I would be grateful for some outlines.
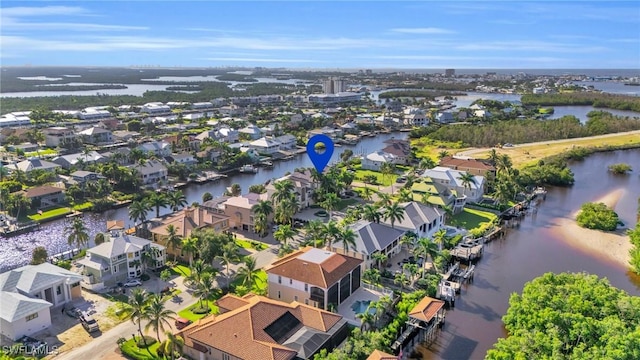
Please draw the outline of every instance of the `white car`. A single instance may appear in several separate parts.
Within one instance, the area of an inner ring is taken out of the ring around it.
[[[122,285],[125,287],[130,287],[141,286],[142,284],[140,280],[135,279],[131,279],[129,280]]]

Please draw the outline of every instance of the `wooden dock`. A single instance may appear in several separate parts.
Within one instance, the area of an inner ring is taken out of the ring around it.
[[[484,251],[483,239],[477,239],[466,242],[460,244],[450,251],[451,256],[457,259],[462,260],[467,262],[479,259],[482,255]]]

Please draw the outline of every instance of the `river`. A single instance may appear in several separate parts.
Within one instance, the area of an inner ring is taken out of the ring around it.
[[[623,188],[627,190],[615,209],[626,224],[635,225],[637,202],[640,192],[640,178],[637,173],[640,168],[640,149],[596,154],[571,165],[576,181],[575,186],[568,188],[551,188],[537,215],[531,215],[522,221],[520,228],[510,230],[505,238],[488,244],[483,257],[477,264],[474,282],[464,287],[454,309],[447,312],[446,323],[438,339],[432,346],[428,359],[482,359],[498,338],[506,336],[501,319],[507,310],[510,294],[514,292],[521,293],[525,283],[546,272],[586,272],[608,278],[613,285],[635,295],[640,295],[640,277],[634,275],[625,268],[604,258],[596,257],[570,246],[554,230],[555,219],[568,216],[580,207],[583,202],[592,201],[615,189]],[[630,163],[636,169],[631,175],[617,176],[607,173],[607,165],[621,162]]]
[[[50,256],[73,248],[67,244],[65,230],[68,221],[64,219],[43,224],[39,230],[6,239],[0,237],[0,272],[26,264],[30,261],[32,250],[37,246],[45,246]],[[248,192],[249,185],[264,183],[268,180],[281,177],[297,168],[313,166],[307,154],[300,154],[291,160],[275,162],[272,169],[261,168],[257,174],[236,174],[230,177],[218,181],[204,184],[192,184],[182,189],[189,204],[196,202],[202,203],[202,196],[205,192],[209,192],[215,197],[220,196],[224,193],[225,189],[235,183],[239,183],[244,193]],[[337,161],[344,150],[350,149],[356,154],[367,154],[374,151],[379,150],[385,146],[383,142],[391,138],[406,138],[407,133],[393,133],[391,134],[381,134],[373,138],[363,138],[357,145],[336,147],[331,162]],[[128,208],[121,208],[98,214],[85,214],[84,218],[91,240],[99,231],[106,231],[106,220],[125,220],[128,226],[134,226],[128,216]],[[170,209],[160,208],[160,215],[169,214]],[[155,209],[148,214],[148,218],[155,217]]]

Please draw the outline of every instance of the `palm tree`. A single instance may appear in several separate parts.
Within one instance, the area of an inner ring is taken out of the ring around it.
[[[361,325],[360,329],[361,331],[365,331],[368,329],[372,329],[375,321],[375,317],[373,313],[369,312],[368,309],[366,311],[356,314],[356,317],[360,319],[361,321]]]
[[[147,308],[144,317],[147,321],[147,325],[144,327],[147,332],[149,328],[153,329],[156,333],[158,341],[160,341],[159,332],[165,330],[165,326],[170,327],[169,319],[174,320],[175,312],[166,308],[161,295],[157,294],[154,294],[150,296]]]
[[[292,181],[288,180],[281,180],[283,181],[278,181],[273,184],[275,190],[272,196],[272,201],[277,205],[284,200],[294,196],[295,186]]]
[[[436,232],[433,236],[433,240],[438,246],[438,250],[442,252],[443,245],[447,239],[446,234],[446,230],[442,228]]]
[[[65,229],[69,234],[67,239],[69,245],[76,244],[78,248],[81,248],[89,242],[89,236],[87,230],[81,218],[76,216],[70,226]]]
[[[381,274],[380,270],[374,268],[372,269],[368,269],[363,272],[363,279],[375,285],[379,284],[381,279]]]
[[[128,306],[131,310],[129,317],[133,323],[138,325],[138,331],[141,337],[146,345],[146,341],[142,332],[142,328],[141,326],[142,320],[146,318],[147,307],[149,303],[150,298],[150,294],[145,290],[141,288],[134,288],[131,292],[128,302]]]
[[[401,237],[400,242],[401,245],[406,245],[408,250],[411,252],[412,251],[412,247],[415,241],[416,237],[414,233],[408,232]]]
[[[174,360],[175,354],[176,352],[180,355],[182,352],[184,345],[184,339],[180,336],[175,335],[170,331],[165,331],[166,339],[164,342],[164,351],[165,355],[170,353],[170,360]]]
[[[168,204],[168,200],[165,194],[161,192],[154,192],[150,196],[146,198],[146,200],[151,207],[155,207],[156,211],[156,218],[160,217],[159,216],[159,211],[161,207],[165,208]]]
[[[292,229],[290,224],[286,224],[285,225],[281,225],[278,229],[273,235],[276,240],[280,242],[285,246],[287,245],[287,240],[293,239],[294,235],[295,235],[295,231]]]
[[[489,153],[488,160],[495,166],[496,166],[499,158],[499,154],[497,152],[495,148],[492,148]]]
[[[372,196],[375,192],[375,191],[368,187],[364,187],[362,190],[362,198],[368,201],[371,201],[372,197]]]
[[[362,215],[363,219],[364,219],[371,222],[379,223],[381,219],[382,215],[377,207],[376,207],[372,205],[368,204],[363,207],[363,211]]]
[[[193,294],[199,299],[200,307],[204,309],[204,302],[212,300],[215,293],[214,278],[213,274],[209,272],[205,272],[200,275],[199,281],[195,283],[195,288]]]
[[[342,228],[338,237],[342,244],[345,254],[348,254],[349,250],[356,250],[357,246],[355,241],[357,236],[355,232],[352,228],[347,226]]]
[[[189,266],[191,267],[193,263],[193,258],[194,254],[196,254],[198,250],[198,239],[195,237],[188,237],[184,239],[183,239],[181,244],[182,250],[182,252],[188,254],[189,258]]]
[[[313,220],[308,222],[305,226],[306,238],[306,240],[313,240],[315,244],[315,242],[323,237],[324,231],[324,226],[325,226],[321,221],[317,220]]]
[[[177,211],[188,203],[184,194],[179,190],[175,190],[177,191],[172,191],[167,194],[168,200],[168,204],[171,208],[173,212]]]
[[[460,174],[458,178],[466,191],[471,189],[471,185],[477,185],[476,179],[474,175],[468,172],[467,172]]]
[[[375,204],[378,205],[380,207],[382,207],[390,205],[392,202],[391,195],[383,192],[379,192],[377,195],[379,199],[377,203]]]
[[[293,216],[295,215],[298,210],[300,204],[295,196],[291,196],[284,199],[277,203],[275,210],[275,215],[277,222],[282,224],[287,223],[291,224]]]
[[[413,193],[410,189],[406,188],[402,188],[399,192],[399,196],[398,201],[401,202],[411,202],[413,199]]]
[[[213,197],[211,193],[209,192],[205,192],[202,196],[202,201],[203,203],[213,199]]]
[[[200,259],[197,260],[195,260],[190,268],[191,270],[190,274],[186,277],[184,281],[188,286],[193,287],[197,285],[201,281],[202,275],[206,273],[210,273],[214,278],[218,274],[219,270],[213,267],[209,264]]]
[[[222,253],[218,257],[222,263],[225,267],[225,271],[226,285],[228,288],[230,285],[230,279],[229,272],[231,263],[237,260],[239,254],[238,251],[238,247],[235,243],[231,242],[224,245],[222,249]]]
[[[427,238],[420,238],[417,242],[417,254],[420,254],[430,258],[432,263],[435,270],[438,271],[435,262],[435,258],[441,253],[438,249],[438,245],[434,242]],[[424,277],[424,271],[423,273],[423,279]]]
[[[403,207],[400,206],[398,202],[395,202],[385,207],[383,213],[383,217],[385,221],[389,220],[393,229],[396,221],[402,221],[404,218],[405,211]]]
[[[410,282],[406,274],[407,273],[401,272],[395,274],[394,283],[395,283],[401,286],[401,290],[404,290],[405,285],[409,285],[409,281]]]
[[[331,221],[332,215],[332,211],[337,208],[338,205],[340,201],[336,193],[326,193],[324,199],[320,204],[328,213],[329,215],[329,221]]]
[[[269,215],[273,213],[273,208],[270,202],[265,200],[261,200],[251,208],[254,214],[255,214],[254,219],[254,230],[262,235],[266,234],[267,226],[267,220]]]
[[[377,265],[379,270],[382,271],[382,267],[384,262],[388,259],[388,256],[385,254],[381,252],[377,251],[371,255],[371,258],[375,261]]]
[[[254,285],[259,278],[259,271],[261,270],[256,267],[256,259],[250,256],[246,256],[244,259],[244,265],[238,269],[237,274],[236,273],[237,278],[241,279],[243,285],[247,286],[250,289],[252,289]]]
[[[169,224],[166,228],[167,235],[166,244],[167,247],[172,249],[175,254],[175,250],[182,244],[182,239],[177,234],[177,230],[173,224]]]
[[[129,207],[129,217],[133,220],[137,227],[138,220],[141,223],[145,222],[147,218],[147,214],[152,208],[148,202],[144,200],[137,201],[133,201]]]
[[[336,221],[330,221],[325,224],[323,233],[324,245],[331,249],[334,241],[338,241],[341,233],[341,229],[337,225]]]
[[[241,187],[238,183],[235,183],[231,185],[230,190],[230,195],[233,196],[239,196],[241,193],[242,192]]]
[[[96,246],[101,244],[105,242],[106,241],[105,234],[100,232],[101,233],[97,233],[94,238],[94,243]]]
[[[381,165],[380,169],[383,175],[383,178],[387,178],[391,175],[395,173],[396,167],[395,169],[395,164],[388,162],[386,162]],[[393,186],[392,188],[392,193],[393,191]]]
[[[447,150],[443,150],[438,153],[438,159],[441,160],[446,157],[450,156],[450,154]]]
[[[510,157],[506,154],[503,154],[498,157],[496,164],[496,168],[497,174],[504,173],[502,172],[506,172],[508,173],[512,167],[513,164]]]

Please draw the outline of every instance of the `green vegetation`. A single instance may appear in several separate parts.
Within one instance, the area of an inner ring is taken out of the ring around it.
[[[358,200],[354,199],[350,198],[352,199],[340,199],[336,208],[338,210],[343,210],[349,206],[354,204],[358,203]]]
[[[360,165],[355,165],[355,180],[367,183],[371,183],[371,180],[375,179],[375,185],[389,186],[393,184],[398,176],[397,174],[392,174],[386,175],[381,172],[374,171],[370,170],[362,169]]]
[[[42,212],[42,214],[36,213],[27,217],[31,220],[41,222],[52,219],[59,218],[66,215],[70,214],[72,212],[70,208],[66,207],[61,207]]]
[[[188,266],[182,265],[179,264],[171,268],[170,271],[174,274],[180,276],[188,277],[191,273],[191,269]]]
[[[598,279],[596,275],[562,273],[558,274],[548,273],[533,280],[525,285],[522,295],[516,294],[511,295],[509,308],[503,320],[509,335],[506,339],[500,339],[486,355],[487,360],[529,359],[640,359],[640,297],[632,296],[610,285],[606,279]]]
[[[492,222],[498,218],[494,213],[479,210],[475,209],[465,208],[462,212],[456,214],[451,217],[451,221],[454,225],[462,227],[468,230],[481,229],[481,230],[488,227],[494,223]]]
[[[254,249],[258,251],[265,250],[268,246],[265,244],[260,242],[248,240],[240,239],[236,239],[235,242],[237,245],[243,248],[250,249]]]
[[[611,209],[610,209],[603,203],[586,203],[581,206],[581,209],[576,219],[579,226],[591,229],[607,231],[615,231],[618,225],[619,221],[617,213]]]
[[[157,341],[153,338],[148,338],[153,340],[153,342],[150,346],[146,347],[139,347],[137,341],[133,339],[130,339],[120,344],[120,348],[123,354],[133,359],[138,360],[156,360],[161,358],[157,353],[159,347],[161,343]]]
[[[613,164],[609,166],[608,165],[608,170],[613,173],[622,175],[632,171],[632,167],[628,164],[624,163],[619,163],[617,164]]]
[[[566,105],[591,105],[595,107],[616,109],[621,110],[630,110],[640,112],[640,98],[634,96],[630,96],[615,94],[591,92],[573,92],[571,93],[541,94],[526,94],[521,97],[522,104],[527,105],[545,106]]]
[[[205,302],[204,308],[208,308],[210,312],[203,312],[199,314],[195,313],[194,314],[194,310],[199,313],[198,309],[200,306],[199,302],[182,310],[177,313],[179,317],[189,320],[194,321],[194,322],[206,316],[211,313],[212,314],[218,314],[219,309],[215,304],[215,300]]]
[[[630,263],[632,269],[636,274],[640,275],[640,222],[637,223],[635,228],[628,231],[629,238],[632,245],[632,249],[630,250],[630,254],[631,258]],[[640,199],[639,197],[638,202],[637,219],[640,220]]]

